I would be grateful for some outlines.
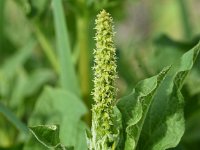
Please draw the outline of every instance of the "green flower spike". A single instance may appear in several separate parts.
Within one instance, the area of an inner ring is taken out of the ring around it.
[[[92,136],[89,140],[89,150],[109,150],[114,149],[117,142],[117,138],[118,130],[115,125],[116,120],[114,116],[114,104],[116,101],[116,94],[115,81],[117,77],[116,67],[116,51],[113,40],[114,35],[113,30],[113,22],[110,14],[103,10],[97,15],[97,19],[95,20],[96,28],[95,26],[96,32],[95,38],[96,42],[96,48],[94,51],[94,68],[93,66],[94,72],[94,89],[92,93],[95,103],[92,108]]]

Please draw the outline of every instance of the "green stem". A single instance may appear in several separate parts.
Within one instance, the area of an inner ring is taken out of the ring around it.
[[[80,52],[79,55],[79,73],[81,81],[81,88],[83,96],[87,96],[89,92],[89,73],[89,64],[88,41],[88,20],[87,16],[81,17],[83,16],[77,16],[77,28],[78,38],[77,36],[78,44],[78,48]]]
[[[4,0],[0,0],[0,50],[4,49],[3,48],[3,28],[4,14],[4,7],[5,1]]]
[[[88,33],[89,29],[88,27],[89,25],[89,18],[87,12],[87,10],[82,11],[85,13],[81,14],[77,14],[76,18],[77,24],[77,49],[79,52],[79,56],[78,67],[81,90],[84,101],[88,108],[91,108],[91,104],[89,98],[90,94],[89,73],[89,45],[88,47],[89,42],[88,41],[89,37]],[[91,119],[91,114],[85,117],[85,121],[89,124]]]
[[[94,50],[94,68],[93,66],[94,74],[94,89],[92,93],[94,101],[95,102],[92,108],[92,126],[91,130],[92,134],[92,137],[89,143],[89,150],[111,150],[115,147],[118,140],[118,135],[119,131],[116,123],[117,121],[115,117],[114,111],[114,107],[116,100],[116,92],[117,90],[115,86],[117,75],[116,67],[117,69],[116,60],[116,50],[113,39],[114,38],[113,23],[111,15],[104,10],[103,10],[97,15],[97,19],[95,21],[96,27],[95,25],[96,33],[95,35],[96,47]]]
[[[186,1],[184,0],[178,0],[179,6],[180,6],[180,10],[181,18],[184,30],[185,37],[188,39],[189,38],[191,38],[192,34],[192,29],[189,19],[189,13],[187,7]]]
[[[51,46],[50,45],[50,44],[47,39],[41,31],[37,25],[35,25],[35,34],[38,40],[41,45],[43,51],[47,57],[52,66],[57,74],[59,74],[59,64],[55,54],[54,55],[53,50]]]

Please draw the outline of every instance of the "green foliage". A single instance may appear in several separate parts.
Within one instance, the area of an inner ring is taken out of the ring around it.
[[[184,104],[184,100],[180,90],[182,88],[183,82],[186,76],[191,69],[198,54],[200,50],[200,44],[199,44],[191,50],[184,54],[181,58],[176,64],[172,66],[171,70],[168,74],[169,68],[165,69],[158,75],[148,79],[139,82],[131,94],[119,100],[118,107],[122,114],[122,120],[124,136],[124,149],[128,150],[135,149],[138,144],[139,149],[156,149],[163,150],[169,148],[174,147],[178,144],[180,140],[183,135],[185,129],[184,124],[184,116],[183,112]]]
[[[128,150],[135,149],[137,145],[142,129],[147,114],[150,106],[153,100],[155,94],[162,81],[163,81],[170,68],[171,67],[168,67],[164,69],[158,75],[138,83],[137,85],[131,94],[120,100],[119,99],[118,105],[117,103],[119,109],[122,114],[123,126],[123,133],[124,131],[126,135],[124,138],[125,142],[124,149]]]
[[[166,78],[157,93],[154,100],[150,110],[150,114],[148,115],[144,132],[145,137],[141,140],[146,143],[141,142],[145,149],[166,149],[174,147],[178,144],[180,140],[183,135],[185,129],[184,120],[184,111],[183,113],[184,105],[184,99],[181,93],[181,89],[184,81],[187,75],[192,68],[200,50],[200,43],[192,49],[183,55],[179,61],[174,65]]]
[[[199,64],[200,58],[198,54],[200,49],[199,38],[199,19],[195,1],[165,1],[165,5],[160,1],[154,0],[144,1],[96,0],[22,0],[12,1],[0,0],[0,150],[44,150],[48,149],[65,150],[81,150],[92,149],[103,141],[106,145],[95,149],[138,150],[163,150],[167,149],[176,150],[199,150],[200,144],[200,77]],[[99,26],[94,27],[95,15],[103,8],[113,16],[116,34],[112,32],[112,18],[103,16],[98,22]],[[97,41],[94,62],[92,51]],[[96,134],[100,137],[91,144],[91,139],[95,139]],[[98,121],[94,121],[94,111],[97,115]],[[99,32],[94,34],[94,28]],[[92,66],[95,72],[93,78]],[[115,39],[116,45],[113,41],[113,34]],[[93,82],[95,90],[92,92]],[[93,132],[89,132],[91,125]],[[93,130],[94,125],[97,130]],[[95,40],[91,37],[96,36]]]
[[[144,80],[138,83],[131,94],[119,100],[117,105],[121,113],[122,114],[118,113],[118,118],[120,118],[119,115],[121,115],[122,127],[120,137],[120,141],[117,146],[117,149],[123,149],[127,150],[138,149],[156,149],[162,150],[174,147],[179,143],[185,129],[184,120],[183,107],[184,109],[184,100],[180,90],[182,88],[183,82],[189,71],[191,70],[200,50],[200,43],[191,50],[184,54],[178,62],[172,66],[164,68],[159,74],[150,78]],[[44,107],[42,107],[42,111],[47,112]],[[43,132],[48,129],[39,129]],[[46,114],[52,114],[52,109],[51,111]],[[43,105],[38,103],[38,106],[45,106]],[[34,134],[37,134],[37,131],[34,131]],[[97,148],[95,149],[106,149],[104,148]],[[39,112],[36,108],[37,113],[35,115]],[[51,115],[51,119],[54,117]],[[35,119],[33,122],[37,122]],[[67,140],[67,137],[63,138]],[[41,101],[44,102],[43,98]],[[53,92],[52,90],[49,94]],[[56,97],[58,98],[58,94]]]

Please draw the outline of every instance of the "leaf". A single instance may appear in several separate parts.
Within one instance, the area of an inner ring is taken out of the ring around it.
[[[73,63],[72,59],[72,55],[70,49],[70,45],[68,32],[67,27],[65,22],[66,22],[64,15],[64,12],[62,4],[62,0],[54,0],[52,1],[53,7],[54,21],[55,25],[56,37],[57,47],[60,64],[60,82],[61,86],[67,90],[72,92],[75,94],[80,96],[80,89],[78,88],[78,84],[77,80]]]
[[[56,150],[72,150],[75,148],[71,147],[67,147],[63,146],[60,142],[59,135],[59,126],[57,125],[37,125],[39,126],[29,127],[29,128],[32,133],[39,142],[41,143],[46,147],[50,149],[52,148]]]
[[[154,44],[157,46],[166,47],[171,47],[173,49],[184,51],[188,51],[188,49],[190,49],[196,45],[197,42],[198,44],[199,39],[199,35],[192,39],[193,40],[183,41],[177,41],[173,39],[167,35],[166,34],[162,34],[154,40]]]
[[[184,53],[172,47],[170,47],[158,46],[157,48],[156,46],[155,55],[150,59],[152,60],[150,60],[152,64],[154,67],[155,68],[158,70],[158,69],[162,69],[163,67],[168,65],[172,62],[174,62],[178,59],[176,58],[180,58],[182,55]]]
[[[29,127],[31,132],[32,132],[32,133],[37,139],[39,141],[45,146],[49,148],[55,148],[60,144],[59,133],[59,126],[55,125],[38,125],[40,126]]]
[[[79,147],[81,147],[80,150],[83,149],[81,150],[87,149],[86,143],[85,134],[83,131],[85,128],[84,124],[83,127],[80,119],[87,111],[86,106],[82,103],[80,99],[78,98],[73,94],[61,89],[55,89],[48,87],[47,88],[46,87],[37,101],[36,105],[32,114],[29,120],[29,126],[35,126],[43,124],[58,124],[60,127],[60,137],[61,143],[68,147],[71,146],[75,146],[75,149],[78,150],[78,146]],[[80,130],[81,128],[81,132],[79,132]],[[80,146],[79,144],[83,144]]]
[[[53,78],[54,77],[52,72],[50,70],[44,69],[39,70],[41,69],[36,70],[28,76],[24,69],[19,69],[16,74],[16,80],[14,81],[15,83],[12,90],[11,97],[9,104],[10,104],[11,108],[17,108],[22,109],[22,107],[19,108],[18,105],[23,106],[23,103],[26,97],[30,97],[31,96],[40,90],[43,85],[49,81],[51,81]],[[27,92],[24,92],[25,91]]]
[[[87,150],[86,141],[86,129],[89,130],[88,126],[82,121],[79,121],[77,131],[78,129],[77,134],[76,142],[77,140],[76,147],[75,145],[76,150]]]
[[[123,123],[123,129],[126,135],[125,136],[125,142],[124,149],[126,150],[130,150],[135,149],[140,136],[140,133],[149,108],[152,102],[154,94],[162,81],[165,77],[170,68],[171,67],[166,67],[168,68],[165,68],[157,75],[148,79],[146,79],[138,83],[132,93],[126,97],[122,98],[118,103],[117,105],[120,111],[121,111]]]
[[[152,150],[163,150],[174,147],[178,144],[184,132],[184,119],[183,108],[184,100],[182,95],[180,91],[182,87],[184,79],[185,79],[189,71],[191,70],[194,63],[200,50],[200,42],[199,44],[182,56],[180,60],[172,67],[171,71],[167,74],[169,68],[164,69],[160,74],[151,78],[145,80],[139,83],[134,90],[130,95],[126,97],[121,99],[118,104],[118,107],[122,114],[123,124],[123,129],[125,133],[124,138],[125,143],[124,148],[126,150],[131,150],[137,148],[137,149]]]
[[[23,150],[47,150],[47,147],[46,147],[38,141],[35,137],[36,136],[32,136],[28,139],[29,140],[24,143]]]
[[[142,134],[143,135],[140,139],[140,149],[145,149],[159,150],[163,150],[174,147],[178,144],[182,137],[185,129],[184,120],[184,114],[183,110],[184,106],[184,100],[182,95],[180,91],[182,87],[184,80],[191,69],[195,61],[200,50],[200,43],[191,50],[184,54],[181,58],[172,68],[165,80],[160,87],[157,92],[146,120],[144,126]]]

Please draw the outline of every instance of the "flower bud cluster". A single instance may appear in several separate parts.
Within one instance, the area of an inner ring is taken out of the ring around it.
[[[94,72],[94,89],[92,93],[93,97],[95,103],[92,108],[92,142],[96,145],[94,149],[102,150],[103,149],[110,149],[114,141],[114,135],[116,134],[116,130],[114,127],[114,122],[113,111],[114,103],[116,100],[116,92],[115,81],[117,77],[116,67],[116,48],[114,47],[113,36],[114,38],[113,25],[113,21],[109,13],[104,10],[97,15],[97,19],[95,20],[96,28],[95,26],[96,32],[95,38],[96,42],[96,48],[94,51],[94,68],[93,66]]]

